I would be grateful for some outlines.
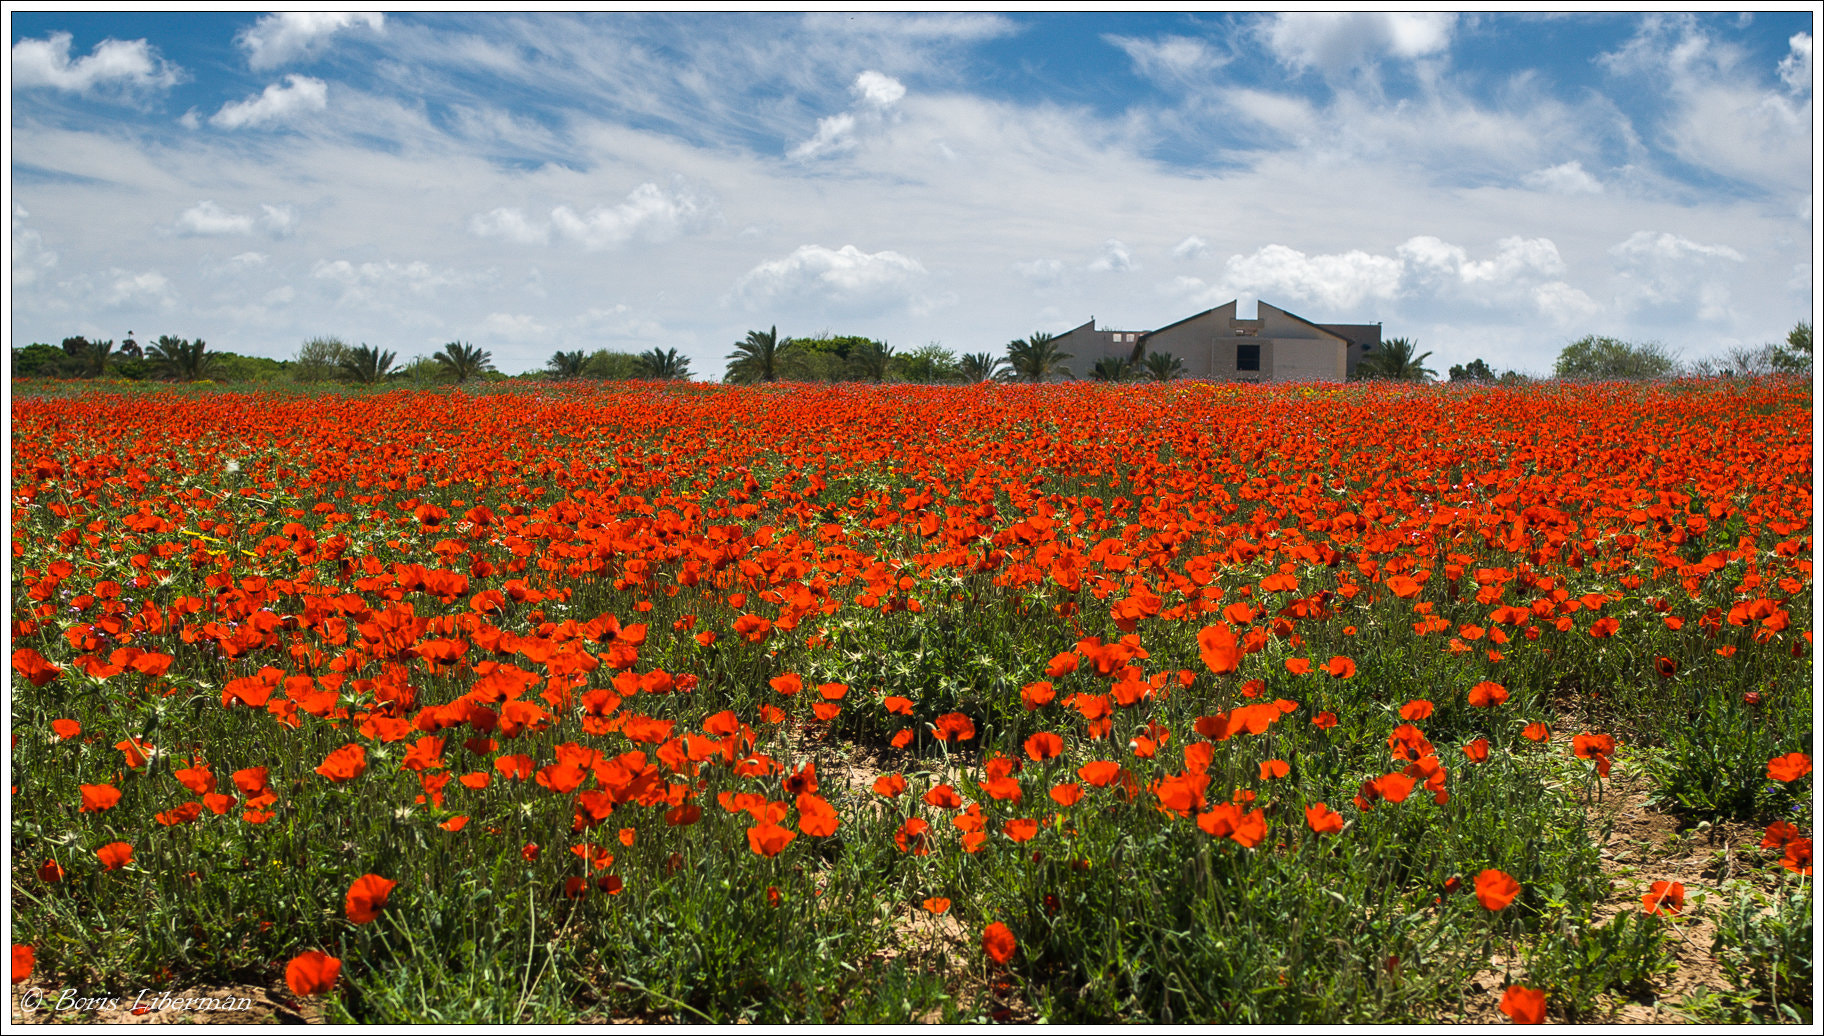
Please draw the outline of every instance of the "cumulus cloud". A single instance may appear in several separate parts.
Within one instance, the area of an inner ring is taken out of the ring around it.
[[[1105,242],[1101,254],[1086,267],[1093,272],[1128,272],[1137,268],[1137,264],[1133,259],[1130,251],[1120,240],[1110,239]]]
[[[1808,92],[1812,90],[1813,72],[1813,40],[1809,33],[1799,33],[1789,39],[1789,55],[1782,59],[1778,66],[1778,74],[1791,92]]]
[[[1374,63],[1385,56],[1409,61],[1447,50],[1456,21],[1455,14],[1432,12],[1394,13],[1351,12],[1307,12],[1275,14],[1261,26],[1261,34],[1269,48],[1282,63],[1301,70],[1346,70]]]
[[[1216,284],[1182,275],[1161,288],[1168,294],[1187,297],[1200,304],[1217,304],[1236,297],[1266,298],[1277,303],[1314,307],[1320,313],[1346,314],[1369,303],[1414,300],[1433,305],[1463,305],[1480,309],[1532,309],[1557,322],[1586,315],[1597,308],[1587,294],[1563,281],[1567,268],[1553,241],[1543,238],[1508,237],[1497,242],[1493,256],[1475,259],[1467,248],[1425,234],[1408,239],[1389,256],[1360,250],[1311,255],[1281,244],[1269,244],[1248,255],[1230,256]]]
[[[1618,266],[1616,301],[1623,309],[1634,310],[1650,307],[1659,314],[1692,313],[1700,320],[1715,321],[1731,316],[1731,294],[1722,274],[1731,265],[1747,261],[1739,251],[1726,245],[1700,243],[1673,233],[1642,230],[1610,248]]]
[[[1200,258],[1207,254],[1209,249],[1207,242],[1195,235],[1189,235],[1171,249],[1172,258],[1180,260],[1192,260]]]
[[[231,211],[210,200],[204,200],[179,214],[174,223],[175,231],[182,236],[222,236],[252,234],[256,228],[262,228],[275,236],[284,236],[290,233],[296,221],[290,206],[260,205],[261,212],[258,217]]]
[[[835,251],[816,244],[805,244],[783,258],[763,262],[743,274],[734,284],[733,295],[754,304],[784,299],[809,299],[863,306],[913,303],[914,292],[929,274],[923,265],[914,258],[888,250],[868,254],[849,244]]]
[[[1583,169],[1579,161],[1570,161],[1559,165],[1538,169],[1526,175],[1524,181],[1527,186],[1548,193],[1571,195],[1576,194],[1600,194],[1604,185]]]
[[[130,301],[142,301],[169,302],[169,283],[166,277],[155,271],[131,272],[115,268],[108,272],[110,283],[103,296],[103,304],[111,306],[117,306]]]
[[[183,80],[185,76],[180,68],[163,60],[145,39],[129,41],[107,39],[97,44],[89,55],[71,61],[70,54],[72,35],[66,32],[54,32],[43,40],[24,39],[13,45],[11,55],[12,83],[17,88],[43,87],[85,94],[101,90],[146,91],[171,88]]]
[[[262,71],[315,55],[334,34],[353,28],[364,28],[375,33],[383,30],[384,15],[377,13],[288,12],[267,15],[237,35],[236,42],[247,54],[248,66],[255,71]]]
[[[1014,262],[1013,268],[1021,277],[1040,285],[1047,285],[1056,283],[1064,277],[1065,267],[1061,261],[1053,258],[1044,258],[1028,261]]]
[[[322,80],[290,73],[283,84],[269,84],[259,96],[226,104],[208,121],[216,127],[230,130],[270,123],[283,123],[306,113],[324,110],[327,105],[327,84]]]
[[[908,91],[899,80],[874,70],[865,70],[858,75],[851,88],[858,97],[858,103],[850,110],[819,119],[814,135],[791,149],[787,155],[794,160],[807,161],[852,150],[857,146],[860,133],[884,123],[891,117],[894,108]]]
[[[24,224],[30,213],[15,201],[11,210],[11,266],[12,280],[15,287],[23,287],[34,283],[57,264],[57,255],[45,248],[40,234]]]
[[[443,288],[462,285],[466,279],[453,270],[439,270],[422,261],[399,263],[394,261],[353,263],[348,260],[319,260],[312,268],[312,277],[341,286],[344,300],[356,302],[380,302],[390,305],[392,298],[402,291],[423,297],[433,296]]]
[[[702,198],[684,185],[668,192],[652,182],[639,184],[621,203],[613,206],[598,206],[583,214],[563,204],[551,210],[548,222],[535,222],[518,209],[502,207],[470,218],[470,232],[483,237],[495,237],[520,244],[544,244],[553,237],[579,244],[588,250],[601,250],[620,246],[636,240],[658,243],[668,241],[712,223],[718,214],[712,200]]]

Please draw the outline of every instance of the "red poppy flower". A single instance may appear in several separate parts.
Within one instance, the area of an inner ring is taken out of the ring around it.
[[[1487,869],[1479,873],[1476,880],[1476,897],[1483,907],[1492,912],[1498,912],[1510,904],[1521,892],[1521,886],[1513,877],[1497,869]]]
[[[1431,701],[1420,699],[1407,702],[1400,710],[1401,719],[1413,722],[1420,721],[1428,718],[1433,714],[1435,707]]]
[[[1077,774],[1084,782],[1096,787],[1104,787],[1115,781],[1121,772],[1120,764],[1110,761],[1092,761],[1079,768]]]
[[[350,781],[362,775],[367,767],[366,753],[364,748],[358,744],[350,743],[331,752],[314,771],[335,783]]]
[[[764,857],[773,857],[782,852],[796,836],[796,832],[775,823],[767,822],[750,827],[746,832],[750,848],[753,852]]]
[[[40,880],[48,884],[53,884],[61,881],[65,874],[65,870],[53,859],[48,859],[37,869],[37,875]]]
[[[296,996],[310,996],[328,992],[336,985],[342,961],[317,950],[307,950],[293,959],[286,967],[286,984]]]
[[[1515,985],[1506,987],[1499,1009],[1517,1024],[1539,1024],[1544,1021],[1546,1003],[1544,993],[1540,990]]]
[[[835,833],[839,824],[838,814],[828,801],[814,794],[800,794],[795,801],[799,812],[799,828],[804,834],[816,837],[827,837]]]
[[[368,874],[355,880],[347,892],[345,903],[346,916],[355,924],[365,924],[376,920],[397,883],[378,875]]]
[[[1024,747],[1027,755],[1035,761],[1042,762],[1059,756],[1063,750],[1063,741],[1056,733],[1040,732],[1025,739]]]
[[[1199,630],[1198,639],[1201,660],[1216,674],[1232,673],[1238,668],[1241,651],[1232,631],[1224,624],[1218,623]]]
[[[1014,842],[1021,843],[1028,841],[1036,836],[1040,826],[1038,820],[1029,818],[1015,818],[1007,821],[1003,828],[1004,833]]]
[[[1786,821],[1778,820],[1771,823],[1765,830],[1764,837],[1760,844],[1761,848],[1772,849],[1780,848],[1792,839],[1800,837],[1801,833],[1797,827]]]
[[[1681,882],[1655,881],[1649,892],[1641,897],[1645,914],[1676,913],[1683,909],[1685,890]]]
[[[117,841],[104,846],[95,852],[107,871],[116,870],[132,862],[134,852],[132,846],[125,842]]]
[[[1480,763],[1487,761],[1489,749],[1489,742],[1484,738],[1479,738],[1461,747],[1462,752],[1473,762]]]
[[[933,897],[925,900],[922,905],[926,910],[934,915],[941,915],[948,911],[951,905],[951,900],[943,897]]]
[[[1794,752],[1769,761],[1767,768],[1767,778],[1789,784],[1812,772],[1811,760],[1807,754],[1800,752]]]
[[[934,734],[939,740],[946,741],[955,740],[960,742],[973,739],[977,733],[972,720],[967,715],[960,713],[950,713],[938,717],[933,725]]]
[[[1283,778],[1289,775],[1289,763],[1279,759],[1270,759],[1261,763],[1259,767],[1259,779],[1264,780]]]
[[[52,731],[57,734],[60,740],[68,740],[80,735],[82,729],[80,723],[71,719],[64,718],[51,721]]]
[[[1064,783],[1053,787],[1049,791],[1049,796],[1059,805],[1067,808],[1076,804],[1082,798],[1083,790],[1080,785],[1073,783]]]
[[[1492,708],[1503,704],[1510,696],[1502,684],[1485,681],[1472,686],[1468,695],[1468,703],[1474,708]]]
[[[1321,730],[1333,729],[1338,723],[1338,718],[1333,712],[1323,711],[1312,719],[1311,724]]]
[[[1812,839],[1800,837],[1789,840],[1785,846],[1785,855],[1781,862],[1782,866],[1789,871],[1806,876],[1812,875],[1813,870],[1812,855]]]
[[[1330,810],[1325,804],[1321,802],[1305,809],[1308,826],[1317,834],[1340,833],[1346,824],[1342,815]]]
[[[1676,675],[1678,668],[1678,663],[1673,659],[1664,655],[1656,657],[1654,665],[1656,673],[1662,678],[1668,679]]]
[[[123,792],[111,785],[86,785],[80,785],[81,805],[79,812],[99,812],[113,808],[120,800]]]
[[[1526,726],[1522,731],[1522,736],[1534,742],[1543,742],[1549,737],[1550,727],[1542,721],[1534,721]]]
[[[983,930],[982,945],[985,954],[998,964],[1004,965],[1012,959],[1017,951],[1017,941],[1009,928],[1000,922],[992,922]]]
[[[930,824],[921,818],[911,817],[905,820],[895,834],[895,843],[901,852],[919,856],[928,855],[927,835],[930,830]]]
[[[1324,667],[1330,676],[1340,679],[1346,679],[1352,677],[1356,672],[1356,666],[1353,660],[1345,656],[1334,656]]]
[[[895,773],[881,776],[873,783],[873,789],[876,794],[888,798],[896,798],[906,790],[907,783],[903,775]]]
[[[20,985],[28,981],[35,966],[35,948],[28,944],[12,944],[11,984]]]

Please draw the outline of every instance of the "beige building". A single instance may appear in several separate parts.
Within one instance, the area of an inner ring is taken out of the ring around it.
[[[1055,338],[1055,345],[1073,357],[1073,367],[1082,376],[1102,357],[1120,357],[1138,363],[1151,353],[1168,353],[1183,361],[1185,378],[1232,381],[1345,381],[1365,355],[1373,352],[1380,342],[1380,324],[1317,324],[1261,301],[1255,319],[1238,319],[1236,300],[1151,331],[1123,331],[1095,328],[1094,319]]]

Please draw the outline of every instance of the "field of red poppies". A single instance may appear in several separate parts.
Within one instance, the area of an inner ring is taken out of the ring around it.
[[[1455,386],[518,386],[490,393],[265,394],[51,389],[12,400],[11,901],[14,992],[249,985],[336,1021],[799,1020],[1300,1021],[1597,1020],[1646,1004],[1664,1021],[1812,1018],[1812,398],[1802,380],[1462,389]],[[1664,820],[1658,851],[1617,866],[1615,831],[1644,817]]]

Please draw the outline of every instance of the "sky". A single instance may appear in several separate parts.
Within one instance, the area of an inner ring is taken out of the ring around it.
[[[75,13],[10,11],[10,345],[65,338],[203,338],[212,348],[288,360],[311,337],[332,335],[414,357],[469,341],[509,374],[542,367],[556,351],[679,349],[699,378],[721,378],[731,347],[751,330],[866,335],[905,351],[935,342],[956,352],[1001,351],[1010,339],[1082,325],[1147,331],[1232,299],[1263,300],[1316,322],[1374,323],[1430,352],[1434,370],[1481,357],[1495,368],[1547,374],[1560,348],[1587,333],[1663,343],[1689,360],[1777,340],[1813,312],[1816,289],[1813,14],[1245,14],[355,14]]]

